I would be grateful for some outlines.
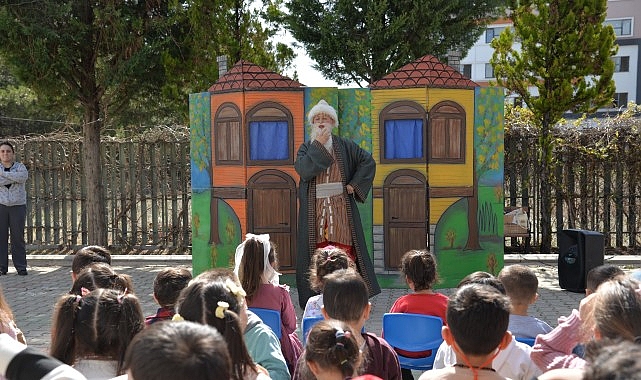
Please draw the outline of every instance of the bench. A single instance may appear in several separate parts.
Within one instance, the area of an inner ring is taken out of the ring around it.
[[[523,238],[524,240],[524,245],[525,253],[529,253],[531,237],[529,207],[525,206],[506,206],[504,209],[504,238]]]

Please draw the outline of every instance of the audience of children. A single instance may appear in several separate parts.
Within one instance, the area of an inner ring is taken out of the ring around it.
[[[291,298],[288,287],[284,285],[279,285],[279,274],[276,270],[276,251],[267,234],[259,235],[247,234],[246,240],[237,247],[235,257],[235,271],[246,293],[247,306],[251,308],[258,308],[271,309],[280,312],[281,318],[281,327],[282,335],[280,341],[282,351],[291,374],[297,362],[302,350],[302,344],[296,332],[297,322],[295,310]]]
[[[322,316],[321,310],[323,303],[323,297],[322,293],[324,282],[324,277],[329,274],[337,270],[342,269],[355,268],[355,264],[346,252],[340,248],[332,246],[328,246],[317,249],[311,259],[309,278],[310,287],[312,291],[320,293],[309,298],[304,309],[303,318],[317,317]]]
[[[326,380],[342,380],[351,378],[356,375],[362,361],[362,355],[355,335],[346,324],[335,320],[326,320],[315,324],[310,331],[308,336],[304,354],[301,358],[306,363],[301,368],[300,379],[311,380],[319,379]]]
[[[559,368],[585,368],[587,361],[571,352],[578,343],[586,343],[586,357],[590,355],[591,347],[600,345],[598,341],[605,338],[626,340],[636,342],[641,333],[641,297],[639,293],[639,283],[623,276],[601,283],[595,292],[582,299],[578,310],[574,309],[569,317],[559,319],[560,324],[547,334],[537,336],[531,355],[532,360],[544,371]]]
[[[128,380],[207,380],[228,379],[232,378],[231,373],[232,364],[226,342],[217,329],[203,324],[184,321],[182,322],[168,322],[156,323],[138,334],[129,345],[125,357],[125,365],[128,375]]]
[[[323,293],[324,304],[322,308],[322,312],[325,319],[334,319],[345,323],[351,332],[360,332],[370,316],[371,306],[369,302],[367,286],[361,276],[355,271],[351,269],[342,269],[325,276],[325,283]],[[397,355],[389,344],[383,339],[378,337],[374,334],[366,332],[354,334],[359,347],[363,350],[365,364],[359,374],[374,375],[389,380],[402,379],[401,370]],[[306,366],[305,360],[299,360],[293,379],[298,379],[305,370],[302,366]]]
[[[509,345],[499,352],[493,361],[492,366],[501,376],[516,380],[529,380],[541,374],[541,370],[536,366],[530,358],[531,347],[526,344],[517,341],[513,338]],[[505,289],[502,283],[490,273],[478,271],[470,274],[463,278],[456,287],[459,288],[471,284],[476,284],[487,285],[492,287],[502,294],[506,295]],[[440,369],[452,366],[458,362],[454,348],[444,341],[439,348],[436,354],[433,366],[433,369]]]
[[[191,272],[183,268],[167,268],[160,271],[155,277],[153,287],[153,294],[154,300],[158,303],[160,307],[155,314],[145,318],[145,324],[150,325],[159,321],[171,319],[175,313],[175,305],[182,290],[187,287],[192,278]]]
[[[266,369],[273,380],[285,380],[292,379],[281,349],[280,341],[271,328],[264,323],[258,316],[247,309],[245,300],[242,292],[237,291],[237,296],[242,298],[243,302],[239,305],[239,309],[233,309],[234,305],[230,303],[230,309],[241,316],[241,321],[244,325],[244,339],[250,355],[254,362]],[[197,280],[214,281],[231,281],[237,289],[242,289],[240,282],[234,272],[228,269],[222,268],[214,268],[202,273],[196,277]]]
[[[89,379],[107,379],[123,374],[123,365],[124,357],[127,347],[135,335],[144,328],[144,318],[140,304],[135,295],[111,289],[96,289],[83,296],[73,295],[64,295],[58,301],[55,307],[51,336],[51,356],[73,367]]]
[[[512,335],[518,338],[534,338],[539,334],[549,333],[552,329],[547,323],[533,316],[528,315],[528,308],[538,299],[538,279],[533,271],[527,266],[519,264],[515,264],[504,267],[499,273],[498,279],[504,287],[511,304],[511,308],[510,319],[508,328]]]
[[[407,313],[422,314],[440,317],[446,325],[445,317],[448,299],[445,295],[433,291],[433,286],[437,280],[437,265],[435,256],[429,250],[410,250],[403,255],[401,259],[401,272],[406,282],[413,293],[402,296],[395,301],[390,310],[390,313]],[[403,356],[417,358],[431,355],[431,351],[423,352],[409,352],[397,349],[395,350]],[[402,369],[402,375],[404,380],[412,380],[413,376],[411,370],[407,369]]]
[[[270,379],[267,370],[255,364],[250,355],[243,339],[243,329],[241,323],[241,317],[238,313],[244,310],[241,306],[244,301],[244,291],[230,280],[209,280],[201,278],[196,278],[182,292],[176,308],[177,313],[173,320],[185,320],[209,325],[217,329],[226,341],[232,362],[231,380],[239,380]]]
[[[454,347],[457,360],[455,364],[441,369],[426,371],[421,375],[420,380],[443,379],[505,379],[492,366],[492,362],[499,352],[511,343],[512,337],[507,329],[509,322],[510,306],[509,299],[495,288],[488,285],[476,284],[470,284],[458,289],[449,301],[447,309],[447,317],[448,325],[443,327],[443,337],[447,344]]]

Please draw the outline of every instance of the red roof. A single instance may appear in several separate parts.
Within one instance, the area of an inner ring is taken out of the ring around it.
[[[441,62],[434,56],[430,55],[426,55],[417,60],[405,65],[397,70],[370,84],[369,89],[406,88],[428,87],[431,88],[462,88],[466,89],[478,87],[476,83],[467,78],[453,68]]]
[[[226,73],[215,82],[209,89],[210,92],[225,92],[243,90],[286,90],[297,89],[303,86],[301,83],[266,69],[248,61],[240,60]]]

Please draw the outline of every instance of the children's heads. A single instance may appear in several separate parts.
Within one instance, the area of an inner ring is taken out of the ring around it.
[[[75,279],[82,269],[94,263],[105,263],[111,266],[111,255],[108,249],[101,246],[91,245],[79,249],[74,255],[72,263],[72,277]]]
[[[245,378],[246,372],[250,370],[256,371],[252,360],[248,352],[243,339],[243,328],[238,314],[244,309],[244,290],[230,279],[222,280],[209,280],[198,278],[193,281],[182,292],[176,308],[180,316],[186,320],[206,324],[216,328],[224,338],[227,343],[233,365],[232,378],[237,380]]]
[[[267,283],[278,284],[278,274],[274,268],[276,265],[276,257],[274,244],[270,242],[268,234],[259,235],[247,234],[246,240],[237,247],[235,255],[235,266],[234,271],[240,280],[247,294],[247,299],[251,299],[258,289],[261,283]]]
[[[128,347],[125,357],[125,366],[129,374],[129,379],[140,380],[206,380],[231,379],[231,361],[225,341],[217,330],[207,325],[184,321],[186,322],[162,322],[154,324],[138,334]]]
[[[414,291],[427,290],[431,289],[437,280],[437,266],[435,257],[429,250],[411,250],[406,252],[401,259],[401,270],[409,285]]]
[[[618,266],[609,264],[605,264],[596,267],[590,270],[587,275],[586,282],[586,295],[588,295],[595,292],[598,287],[603,283],[610,280],[614,279],[617,277],[625,275],[625,272]]]
[[[619,278],[605,282],[599,286],[594,296],[593,317],[595,326],[602,338],[619,339],[623,339],[633,341],[641,335],[641,297],[639,294],[639,283],[624,277]]]
[[[364,311],[368,310],[370,306],[368,298],[368,292],[366,284],[359,274],[353,270],[347,269],[343,269],[333,272],[325,277],[325,284],[323,292],[323,300],[324,304],[323,309],[329,318],[347,322],[354,322],[358,321],[363,317]]]
[[[160,306],[167,309],[174,309],[177,300],[182,290],[187,287],[188,283],[192,278],[191,272],[189,270],[182,268],[168,268],[161,271],[156,275],[153,286],[154,297]]]
[[[350,378],[354,376],[361,363],[362,358],[358,344],[355,337],[349,328],[344,323],[334,320],[326,320],[315,324],[309,333],[304,353],[304,360],[309,370],[313,373],[316,378],[322,378],[319,374],[330,373],[341,374],[340,378]]]
[[[311,259],[310,272],[310,283],[311,289],[317,292],[322,292],[323,289],[324,277],[334,271],[342,269],[355,268],[354,262],[350,258],[344,250],[333,246],[326,247],[317,249]]]
[[[118,290],[124,292],[133,293],[133,282],[130,276],[125,274],[117,274],[108,264],[100,263],[93,263],[80,271],[73,284],[70,294],[83,295],[83,287],[85,292],[101,288]]]
[[[537,299],[538,283],[538,279],[533,271],[527,266],[518,264],[514,264],[503,268],[498,275],[498,279],[503,285],[510,300],[514,306],[521,305],[526,306],[531,304]]]
[[[504,348],[511,339],[510,334],[506,334],[509,322],[510,308],[509,299],[494,288],[488,285],[476,284],[471,284],[460,287],[449,300],[446,315],[448,324],[444,329],[443,336],[450,340],[448,344],[452,345],[452,338],[465,356],[484,356],[490,354],[499,347]],[[448,330],[449,334],[444,331]]]
[[[56,305],[52,327],[51,355],[67,364],[72,365],[76,359],[85,356],[98,356],[102,358],[116,360],[118,364],[118,372],[121,372],[125,352],[128,345],[135,335],[144,328],[144,319],[139,301],[133,294],[128,294],[112,289],[97,289],[84,296],[66,295],[60,298]]]

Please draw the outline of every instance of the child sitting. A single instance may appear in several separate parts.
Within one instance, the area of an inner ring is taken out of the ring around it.
[[[110,265],[103,263],[92,263],[80,271],[74,281],[69,294],[84,296],[88,292],[99,288],[106,289],[111,289],[118,290],[122,292],[133,293],[133,280],[128,274],[117,274]]]
[[[351,378],[356,375],[356,372],[362,362],[362,355],[355,336],[346,324],[336,321],[329,320],[327,321],[322,321],[314,325],[310,331],[303,358],[306,364],[302,369],[308,370],[311,374],[301,373],[301,378],[332,379],[341,380]]]
[[[449,301],[447,309],[447,317],[448,325],[443,327],[443,337],[446,342],[455,349],[457,360],[453,366],[424,372],[418,380],[443,379],[505,379],[492,368],[492,362],[500,350],[508,346],[513,338],[507,330],[509,320],[510,308],[509,299],[491,286],[478,284],[470,284],[458,289]]]
[[[159,272],[156,276],[154,282],[153,294],[154,300],[158,303],[160,307],[155,315],[148,316],[145,320],[146,325],[150,325],[158,321],[171,319],[175,313],[175,305],[180,293],[188,284],[192,277],[191,273],[187,269],[181,268],[168,268]]]
[[[539,334],[545,334],[553,330],[547,323],[535,317],[528,315],[528,308],[538,299],[538,280],[534,272],[528,266],[517,264],[503,267],[498,276],[498,280],[502,283],[511,302],[511,309],[510,320],[508,329],[516,338],[534,338]]]
[[[71,277],[73,282],[82,270],[93,263],[104,263],[110,266],[112,260],[110,251],[104,247],[96,245],[91,245],[80,248],[73,256]]]
[[[339,269],[355,268],[354,263],[344,250],[333,246],[326,247],[317,249],[311,259],[309,282],[312,290],[321,294],[310,297],[307,302],[302,318],[317,317],[322,316],[321,312],[321,308],[323,304],[323,298],[322,293],[325,276]]]
[[[184,321],[176,323],[159,323],[152,326],[139,333],[130,344],[125,356],[125,367],[128,371],[130,380],[206,380],[231,379],[231,359],[225,341],[219,332],[212,327],[198,323]]]
[[[371,305],[368,299],[368,290],[364,281],[358,273],[350,269],[342,269],[325,276],[325,284],[323,293],[324,302],[322,312],[325,319],[335,319],[345,323],[351,331],[357,332],[361,331],[365,323],[369,318],[371,310]],[[354,334],[359,347],[364,351],[364,368],[358,373],[374,375],[387,380],[401,380],[400,366],[397,355],[389,344],[383,339],[371,333],[363,332]],[[300,378],[298,371],[303,372],[304,361],[300,361],[293,379]]]
[[[89,379],[107,379],[123,374],[123,360],[128,345],[135,335],[144,328],[144,319],[139,301],[134,295],[111,289],[96,289],[83,296],[71,295],[64,295],[58,301],[55,308],[51,342],[51,355],[66,364],[71,365]]]
[[[501,376],[516,380],[529,380],[541,374],[541,370],[534,364],[530,358],[530,353],[532,349],[529,345],[519,342],[513,338],[508,346],[500,351],[493,361],[492,366]],[[474,284],[486,285],[492,287],[502,294],[506,295],[505,289],[502,283],[490,273],[478,271],[468,275],[459,282],[457,288],[461,288],[467,285]],[[448,367],[454,365],[457,361],[455,350],[448,343],[444,341],[439,348],[436,354],[433,366],[433,369],[439,369]]]
[[[302,351],[302,344],[296,333],[297,323],[295,310],[287,286],[279,285],[278,275],[274,267],[276,263],[276,255],[274,247],[267,234],[261,235],[247,234],[246,240],[237,247],[235,258],[235,271],[246,293],[247,306],[251,308],[258,308],[271,309],[280,312],[282,334],[280,340],[282,350],[291,374]]]
[[[437,279],[437,267],[436,260],[433,254],[427,250],[410,250],[404,254],[401,260],[401,271],[405,278],[406,282],[413,293],[402,296],[395,301],[390,310],[390,313],[407,313],[422,314],[440,317],[446,325],[445,316],[448,299],[445,295],[434,292],[432,288]],[[431,351],[421,352],[409,352],[396,349],[398,353],[404,356],[415,358],[425,357],[431,355]],[[413,379],[411,370],[407,369],[402,369],[403,379]]]
[[[236,311],[241,310],[244,293],[243,289],[238,287],[230,280],[217,280],[209,281],[200,277],[193,281],[182,291],[174,320],[185,320],[209,325],[217,329],[226,341],[232,362],[231,380],[241,380],[268,379],[267,371],[253,362],[243,339],[243,332],[241,318]]]

